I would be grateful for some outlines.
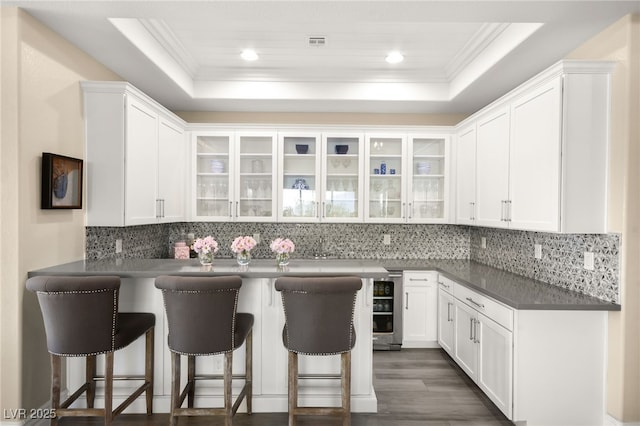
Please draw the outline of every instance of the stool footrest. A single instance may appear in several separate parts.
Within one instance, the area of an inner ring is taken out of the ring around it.
[[[113,417],[118,415],[132,403],[135,399],[152,386],[152,382],[146,382],[138,388],[124,401],[113,411]]]
[[[345,414],[345,410],[340,407],[295,407],[292,413],[295,415],[341,415]]]

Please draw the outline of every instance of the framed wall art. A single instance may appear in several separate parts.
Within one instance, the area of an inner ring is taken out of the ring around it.
[[[42,174],[41,209],[82,209],[82,196],[83,160],[65,156],[49,153],[42,153]]]

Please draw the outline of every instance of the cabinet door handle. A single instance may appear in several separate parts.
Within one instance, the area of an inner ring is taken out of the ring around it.
[[[408,206],[408,212],[407,214],[409,219],[411,219],[413,215],[412,204],[413,203],[409,203]]]
[[[480,323],[480,321],[476,319],[474,319],[474,343],[480,343],[480,341],[478,338],[478,326]]]
[[[505,221],[505,206],[506,202],[505,200],[501,200],[501,217],[500,222]]]
[[[238,217],[239,217],[239,203],[237,200],[236,203],[235,216]]]
[[[408,292],[405,292],[405,309],[408,310]]]
[[[233,216],[233,210],[232,212],[233,207],[231,206],[233,206],[233,202],[231,200],[229,203],[229,207],[228,214],[230,218]]]
[[[484,304],[482,304],[473,300],[472,298],[468,297],[467,296],[466,300],[478,307],[484,309]]]
[[[475,220],[475,202],[470,202],[470,220]]]
[[[509,200],[507,201],[506,202],[507,206],[507,210],[506,221],[511,222],[512,218],[512,202],[513,201]]]
[[[447,322],[451,322],[452,320],[451,315],[451,311],[452,303],[448,302],[447,305]]]
[[[161,210],[163,219],[165,216],[165,199],[161,199],[161,205],[162,209]]]
[[[322,202],[322,217],[325,218],[326,218],[326,203],[324,202]]]
[[[161,201],[160,199],[156,199],[156,218],[161,218]]]
[[[402,203],[401,214],[401,218],[404,219],[407,215],[406,208],[406,203]]]
[[[473,337],[474,329],[474,318],[470,318],[470,335],[469,340],[474,341],[474,335]]]

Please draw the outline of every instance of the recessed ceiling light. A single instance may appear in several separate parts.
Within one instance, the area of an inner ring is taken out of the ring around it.
[[[250,49],[246,49],[242,51],[241,55],[242,59],[246,60],[247,61],[254,61],[258,59],[258,55],[257,54],[254,50]]]
[[[397,51],[393,51],[388,54],[385,59],[388,63],[393,64],[399,63],[403,61],[404,57],[401,53]]]

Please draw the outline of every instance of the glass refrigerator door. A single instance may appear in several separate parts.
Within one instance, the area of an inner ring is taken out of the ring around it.
[[[282,186],[281,207],[280,218],[285,221],[318,221],[320,212],[318,204],[319,186],[320,182],[318,178],[319,167],[320,141],[317,136],[283,136],[281,140],[282,160],[282,175],[281,182]]]
[[[338,222],[355,221],[362,217],[361,212],[361,181],[360,177],[361,137],[327,136],[324,144],[325,158],[324,195],[322,205],[322,219],[326,221],[334,221]]]
[[[232,170],[230,170],[232,163],[230,156],[230,147],[231,135],[197,135],[195,140],[196,164],[196,193],[195,214],[199,217],[222,218],[229,218],[231,214],[231,206],[230,191]]]

